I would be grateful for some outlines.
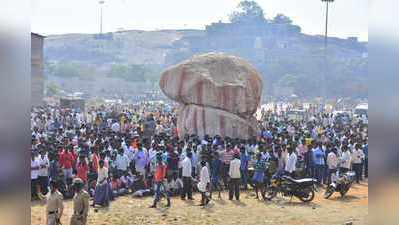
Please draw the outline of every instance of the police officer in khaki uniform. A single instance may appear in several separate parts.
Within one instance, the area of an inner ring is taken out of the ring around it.
[[[75,190],[75,195],[73,199],[73,216],[72,214],[70,225],[86,225],[89,208],[89,199],[90,197],[88,193],[83,189],[84,185],[84,182],[79,178],[75,178],[73,182],[73,186]]]
[[[56,225],[60,224],[60,219],[63,213],[63,207],[64,209],[63,202],[63,198],[62,194],[58,191],[58,185],[55,181],[51,181],[50,184],[50,188],[51,190],[47,198],[47,205],[46,209],[47,219],[47,224],[50,225]]]

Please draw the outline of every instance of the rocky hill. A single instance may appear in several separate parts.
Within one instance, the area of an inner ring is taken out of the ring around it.
[[[44,50],[47,77],[56,76],[67,78],[71,76],[97,79],[110,76],[132,82],[145,81],[157,83],[161,71],[167,67],[198,54],[210,52],[222,52],[242,57],[254,65],[262,75],[264,84],[264,95],[283,96],[297,95],[301,97],[317,97],[325,94],[329,97],[367,97],[367,70],[368,56],[367,43],[359,42],[356,37],[345,39],[328,37],[328,49],[324,52],[324,37],[305,34],[301,32],[301,27],[295,24],[287,17],[281,14],[271,20],[260,17],[252,18],[246,14],[233,20],[229,23],[213,23],[207,26],[205,30],[169,30],[147,31],[134,30],[109,33],[100,35],[86,34],[71,34],[50,36],[45,39]],[[253,15],[264,15],[259,13]]]
[[[205,31],[197,30],[172,30],[150,31],[131,30],[100,35],[86,34],[71,34],[48,36],[45,41],[44,52],[46,61],[73,61],[83,63],[94,64],[99,65],[115,63],[138,64],[165,64],[166,55],[173,49],[173,43],[178,40],[184,37],[199,36],[203,35]]]

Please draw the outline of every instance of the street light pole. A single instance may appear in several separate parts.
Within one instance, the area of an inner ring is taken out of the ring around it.
[[[100,34],[102,34],[103,19],[103,4],[105,3],[104,0],[100,0],[99,2],[100,6]]]
[[[327,74],[328,70],[327,55],[327,51],[328,33],[328,25],[329,7],[329,3],[333,3],[335,1],[333,0],[321,0],[321,1],[326,3],[326,13],[325,24],[325,28],[324,47],[324,72],[322,80],[323,85],[322,86],[323,98],[325,102],[327,97],[327,93],[326,86],[327,86],[326,81]]]
[[[335,1],[333,0],[321,0],[321,1],[326,3],[326,11],[325,26],[325,38],[324,45],[325,49],[327,48],[327,44],[328,30],[328,23],[329,9],[329,5],[330,1],[331,3]]]

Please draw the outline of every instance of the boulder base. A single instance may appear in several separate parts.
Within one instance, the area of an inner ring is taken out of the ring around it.
[[[218,109],[193,105],[182,105],[178,112],[178,118],[177,125],[180,138],[187,134],[196,134],[202,138],[206,133],[211,136],[218,135],[223,137],[227,136],[233,138],[238,138],[247,139],[256,135],[258,131],[257,121],[254,117],[246,118],[242,118],[234,114]]]

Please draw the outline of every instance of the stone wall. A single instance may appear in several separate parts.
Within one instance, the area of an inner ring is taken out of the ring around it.
[[[34,106],[43,105],[44,86],[43,63],[43,45],[44,37],[40,35],[32,33],[31,34],[31,105]]]

